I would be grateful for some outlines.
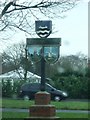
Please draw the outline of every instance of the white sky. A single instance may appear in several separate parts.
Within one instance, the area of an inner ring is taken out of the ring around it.
[[[68,13],[66,18],[61,20],[62,19],[57,20],[58,22],[57,21],[57,26],[56,29],[57,27],[59,31],[58,33],[59,35],[62,39],[61,53],[62,55],[64,54],[66,55],[71,54],[75,54],[79,52],[83,53],[87,55],[88,55],[88,5],[85,1],[84,3],[80,3],[80,4],[70,11]]]
[[[85,2],[82,2],[66,14],[65,12],[66,18],[62,19],[59,18],[58,20],[52,20],[52,23],[56,26],[54,26],[56,31],[57,29],[58,31],[58,32],[54,34],[51,34],[50,37],[61,37],[62,41],[61,51],[61,55],[66,55],[79,53],[80,52],[86,55],[88,55],[88,5],[87,1],[89,0],[82,0]],[[13,42],[26,41],[26,39],[25,35],[22,35],[22,31],[21,33],[16,34],[13,39],[14,39]],[[9,42],[6,43],[9,45]]]

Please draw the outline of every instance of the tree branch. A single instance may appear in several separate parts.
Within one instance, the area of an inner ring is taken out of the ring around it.
[[[7,5],[6,3],[4,4],[5,6],[2,11],[0,18],[3,18],[0,21],[0,27],[1,27],[0,31],[4,31],[7,27],[8,28],[12,31],[11,29],[13,27],[14,27],[16,31],[16,27],[17,28],[20,30],[25,32],[26,33],[30,34],[32,31],[31,25],[30,24],[34,21],[32,21],[33,19],[32,18],[34,17],[36,21],[38,19],[39,20],[41,16],[37,15],[40,13],[40,14],[53,19],[54,18],[60,17],[63,18],[62,16],[62,12],[63,13],[73,8],[80,0],[58,0],[55,2],[52,1],[54,0],[42,0],[40,1],[38,2],[40,3],[33,2],[32,4],[29,0],[29,2],[24,2],[20,4],[15,4],[17,3],[9,2]],[[3,7],[2,5],[1,8]],[[17,12],[12,12],[15,11]],[[10,27],[11,25],[11,28],[9,28]],[[32,1],[34,0],[30,0]],[[30,29],[31,27],[31,31]],[[25,10],[26,9],[28,10]]]
[[[2,17],[4,15],[11,5],[13,5],[13,2],[9,2],[4,8],[2,11],[1,16]]]
[[[1,15],[0,16],[1,18],[4,14],[9,13],[16,10],[21,10],[33,8],[44,7],[46,6],[42,5],[47,2],[41,2],[35,5],[31,6],[27,6],[15,4],[15,2],[13,5],[13,2],[9,2],[4,8],[2,11]],[[15,6],[15,7],[14,9],[7,11],[11,5],[14,6]],[[20,7],[18,8],[16,8],[16,7]]]

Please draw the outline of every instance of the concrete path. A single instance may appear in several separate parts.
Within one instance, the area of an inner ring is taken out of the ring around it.
[[[11,111],[16,112],[29,112],[29,109],[23,109],[11,108],[0,108],[0,113],[1,111],[4,112],[13,112]],[[90,115],[90,111],[84,110],[56,110],[57,114],[58,112],[71,113],[89,113]]]

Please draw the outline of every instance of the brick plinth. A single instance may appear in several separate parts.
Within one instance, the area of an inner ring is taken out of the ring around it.
[[[55,116],[56,115],[55,106],[54,105],[50,105],[50,94],[48,92],[44,91],[41,91],[35,94],[35,105],[32,105],[29,110],[29,113],[30,117],[29,118],[25,118],[25,120],[60,120],[60,118]]]
[[[30,114],[31,118],[32,116],[37,117],[50,117],[55,116],[55,106],[51,105],[34,105],[30,107]]]
[[[46,105],[50,104],[50,94],[47,92],[39,92],[35,94],[35,104],[38,105]]]

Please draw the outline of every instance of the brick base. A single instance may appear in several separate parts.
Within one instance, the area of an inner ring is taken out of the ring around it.
[[[33,117],[31,116],[38,117],[51,117],[55,116],[55,106],[49,105],[35,105],[31,106],[29,110],[30,110],[30,116]]]

